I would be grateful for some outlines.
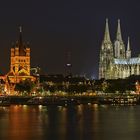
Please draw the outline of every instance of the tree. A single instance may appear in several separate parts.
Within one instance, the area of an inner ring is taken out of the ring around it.
[[[34,86],[35,86],[34,82],[33,82],[29,79],[25,79],[27,80],[21,81],[20,82],[16,84],[15,89],[17,91],[21,92],[25,92],[30,93]]]

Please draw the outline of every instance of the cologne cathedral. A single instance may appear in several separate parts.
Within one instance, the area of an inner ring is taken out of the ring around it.
[[[103,78],[106,79],[119,79],[119,78],[123,79],[128,77],[132,75],[140,75],[140,57],[131,57],[131,53],[130,40],[128,36],[128,42],[126,46],[123,40],[121,32],[120,20],[118,20],[118,25],[117,29],[116,38],[114,42],[111,41],[110,36],[109,30],[108,19],[106,19],[105,31],[104,38],[101,45],[100,55],[99,66],[99,79]]]

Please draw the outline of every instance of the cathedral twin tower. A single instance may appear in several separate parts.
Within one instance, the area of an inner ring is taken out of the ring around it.
[[[105,30],[104,38],[102,42],[100,53],[99,70],[99,79],[103,78],[106,79],[116,79],[129,77],[131,75],[140,75],[140,57],[131,57],[131,53],[129,37],[128,38],[127,48],[125,48],[125,46],[124,42],[122,38],[120,22],[120,20],[118,20],[118,24],[116,36],[116,41],[115,39],[114,45],[112,42],[110,38],[109,27],[108,23],[108,19],[106,19],[106,23]]]

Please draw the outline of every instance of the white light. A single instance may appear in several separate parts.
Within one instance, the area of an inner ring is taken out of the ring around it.
[[[71,66],[70,62],[69,64],[68,62],[67,66]]]

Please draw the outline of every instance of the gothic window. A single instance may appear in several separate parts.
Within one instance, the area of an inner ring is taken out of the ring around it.
[[[15,65],[13,68],[13,71],[15,71]]]
[[[120,55],[124,54],[123,53],[122,48],[120,51]]]

